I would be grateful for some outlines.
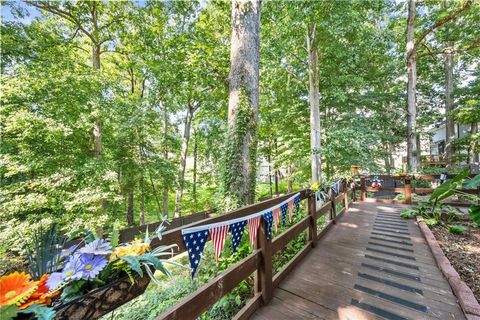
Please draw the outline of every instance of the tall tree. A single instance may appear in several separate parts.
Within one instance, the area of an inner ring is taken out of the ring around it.
[[[228,130],[226,140],[223,173],[223,178],[225,202],[225,207],[229,209],[252,203],[255,197],[256,172],[257,130],[259,94],[259,68],[261,0],[233,0],[232,5],[232,28],[230,62],[228,122]]]
[[[311,180],[313,184],[321,180],[321,142],[320,109],[319,73],[318,62],[318,42],[316,24],[312,23],[308,25],[306,37],[308,56],[309,93],[310,115],[310,133],[311,155]]]

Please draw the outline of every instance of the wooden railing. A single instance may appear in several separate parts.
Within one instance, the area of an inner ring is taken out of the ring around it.
[[[420,195],[426,195],[431,194],[434,190],[434,188],[417,187],[411,182],[427,181],[432,182],[440,179],[440,175],[425,175],[405,176],[375,175],[383,180],[390,179],[400,182],[404,186],[396,187],[371,187],[367,186],[366,180],[372,176],[360,176],[360,195],[361,201],[370,202],[390,203],[395,204],[412,204],[412,193]],[[384,191],[404,194],[404,200],[370,198],[367,197],[367,192],[378,192],[380,191]],[[480,187],[473,189],[461,189],[462,192],[470,194],[477,194],[480,198]],[[469,204],[458,202],[448,202],[445,204],[460,206],[469,206]],[[447,179],[452,179],[455,175],[446,175]],[[469,177],[473,178],[474,174]]]
[[[272,240],[267,238],[266,225],[263,219],[258,233],[256,249],[246,257],[232,266],[191,294],[184,298],[175,305],[160,315],[157,319],[194,319],[198,317],[244,280],[254,274],[255,283],[253,296],[234,318],[237,319],[246,319],[262,305],[268,303],[272,298],[274,289],[315,245],[340,215],[347,211],[355,195],[354,190],[346,188],[344,183],[341,193],[327,202],[317,210],[314,193],[308,189],[300,191],[300,202],[306,201],[307,214],[299,221]],[[191,224],[187,227],[217,222],[243,217],[269,208],[290,197],[293,193],[264,201],[257,204],[238,209],[232,212]],[[284,266],[275,275],[273,268],[273,255],[283,249],[290,242],[295,239],[304,231],[307,231],[306,243],[300,251]],[[183,243],[181,231],[185,226],[165,233],[161,241],[151,244],[155,246],[174,243],[179,245],[178,253],[184,252],[186,249]],[[329,219],[325,227],[319,233],[317,229],[317,219],[328,214]],[[339,203],[344,203],[343,208],[337,213],[336,208]]]

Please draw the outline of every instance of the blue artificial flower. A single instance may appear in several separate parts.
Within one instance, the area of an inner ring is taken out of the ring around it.
[[[78,251],[81,253],[87,254],[102,255],[106,255],[111,253],[112,251],[112,247],[111,246],[106,240],[102,239],[97,239],[92,242],[87,244],[82,248]]]
[[[50,275],[46,283],[49,290],[54,290],[60,286],[60,284],[64,282],[64,276],[62,272],[55,272],[51,274]]]
[[[107,264],[107,260],[104,256],[91,254],[82,254],[80,257],[80,267],[82,274],[82,278],[92,280],[102,271]]]
[[[78,248],[82,242],[80,242],[76,244],[69,247],[69,248],[61,250],[61,254],[60,256],[61,258],[65,258],[69,256],[73,255]]]
[[[53,290],[57,288],[64,282],[81,279],[83,275],[82,269],[81,258],[80,260],[81,255],[77,253],[69,256],[65,265],[61,272],[56,272],[52,273],[47,281],[47,285],[50,290]]]

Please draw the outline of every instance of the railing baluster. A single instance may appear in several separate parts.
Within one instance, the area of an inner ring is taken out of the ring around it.
[[[407,204],[411,204],[412,202],[412,198],[411,194],[412,194],[411,182],[410,178],[405,178],[404,182],[405,194],[405,203]]]
[[[312,247],[315,247],[317,239],[317,229],[316,208],[316,203],[315,194],[313,191],[308,198],[307,202],[308,214],[310,216],[310,220],[308,236],[308,240],[313,242],[312,243]]]
[[[363,175],[360,179],[361,196],[361,201],[365,201],[366,199],[366,181],[364,176]]]

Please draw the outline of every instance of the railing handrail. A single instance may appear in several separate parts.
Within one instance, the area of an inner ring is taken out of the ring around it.
[[[349,200],[348,196],[355,195],[354,191],[346,188],[345,182],[342,189],[344,191],[324,204],[322,208],[316,210],[314,193],[307,189],[300,190],[300,200],[307,200],[307,215],[298,222],[291,226],[273,240],[267,238],[265,220],[261,222],[257,238],[257,248],[249,255],[229,268],[194,292],[180,300],[177,304],[158,316],[157,319],[190,319],[198,317],[232,289],[255,272],[255,294],[237,314],[234,319],[245,319],[263,304],[269,303],[273,296],[273,290],[278,284],[307,253],[313,248],[320,237],[335,223],[335,219],[346,211],[353,200]],[[291,241],[298,237],[304,230],[308,230],[308,235],[305,246],[282,268],[273,276],[272,255],[281,250]],[[223,215],[191,224],[187,227],[210,223],[218,222],[240,217],[269,208],[295,194],[291,193],[283,196],[267,200],[257,204],[245,207]],[[180,240],[183,227],[166,233],[160,243],[171,243],[175,239]],[[330,212],[330,221],[319,234],[317,230],[317,219]],[[337,214],[335,209],[337,204],[344,201],[345,207]],[[185,251],[184,242],[180,241],[178,252]]]
[[[440,178],[440,175],[418,175],[401,177],[388,175],[375,175],[381,178],[392,178],[395,180],[403,179],[405,183],[403,187],[368,187],[365,180],[373,175],[362,175],[360,178],[360,185],[361,201],[365,201],[370,202],[370,201],[387,203],[402,204],[412,204],[412,192],[417,192],[423,194],[428,194],[433,192],[435,188],[430,188],[416,187],[412,185],[412,181],[418,180],[427,181],[433,181]],[[400,193],[404,193],[405,197],[405,200],[384,199],[377,199],[367,198],[367,192],[378,192],[383,191]],[[475,189],[458,189],[465,193],[480,195],[480,187]],[[463,206],[463,203],[449,202],[448,205],[454,205]],[[447,180],[452,178],[456,175],[447,175]],[[475,175],[468,176],[472,179]]]

